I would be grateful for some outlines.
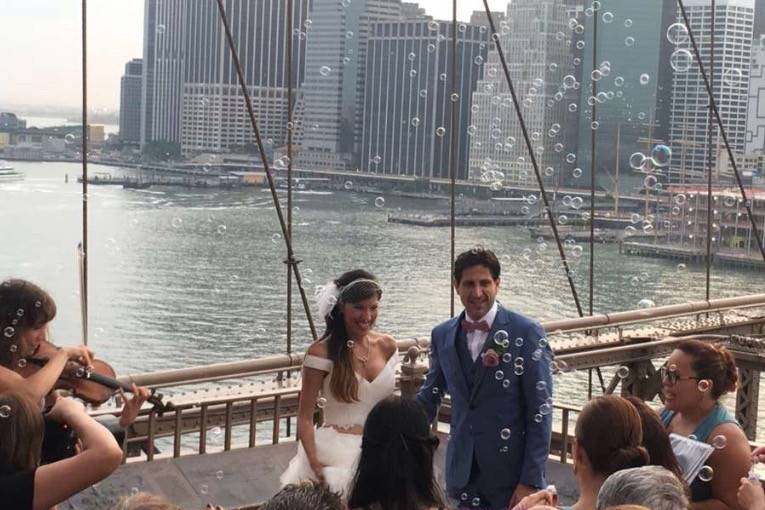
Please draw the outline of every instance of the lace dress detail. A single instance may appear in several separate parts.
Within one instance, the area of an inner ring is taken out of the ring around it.
[[[332,490],[347,494],[361,447],[361,435],[344,433],[331,427],[349,427],[357,425],[363,425],[371,409],[380,401],[393,394],[395,387],[395,371],[398,360],[398,353],[394,353],[374,380],[369,381],[356,374],[359,383],[358,390],[358,401],[349,403],[337,400],[329,389],[332,367],[332,362],[328,359],[310,355],[305,355],[304,366],[327,372],[322,384],[322,395],[326,400],[324,411],[324,426],[315,430],[315,443],[319,462],[325,465],[324,474],[326,480]],[[298,452],[280,478],[282,484],[296,483],[315,478],[302,444],[298,443]]]

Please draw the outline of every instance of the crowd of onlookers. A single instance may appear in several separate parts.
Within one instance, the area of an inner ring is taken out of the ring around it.
[[[751,452],[747,438],[733,416],[720,403],[721,396],[737,387],[737,372],[732,355],[723,347],[689,339],[679,344],[661,369],[664,409],[659,413],[635,397],[597,396],[587,403],[577,417],[572,450],[574,477],[578,486],[578,499],[570,508],[577,510],[644,508],[655,510],[738,510],[765,510],[765,496],[760,482],[750,474],[753,462],[765,459],[765,448]],[[75,360],[86,364],[91,353],[84,347],[61,348],[40,371],[25,378],[12,369],[33,353],[40,342],[46,341],[47,325],[55,315],[55,305],[47,293],[28,282],[14,280],[0,284],[0,332],[12,348],[0,350],[0,507],[18,510],[46,510],[110,475],[122,462],[122,449],[113,435],[85,412],[83,405],[72,399],[59,397],[51,392],[67,361]],[[470,507],[470,501],[450,501],[438,484],[433,461],[439,442],[420,403],[393,396],[380,401],[367,417],[363,430],[360,455],[351,485],[345,494],[332,493],[326,486],[315,483],[289,485],[260,507],[265,510],[306,509],[433,510],[454,507]],[[77,435],[76,455],[45,459],[44,441],[48,424],[61,425]],[[178,509],[175,505],[148,494],[137,494],[117,503],[116,510]],[[527,496],[515,506],[515,510],[543,509],[558,506],[557,494],[552,486]],[[704,444],[708,454],[693,477],[689,477],[688,457],[679,453],[690,444]],[[125,415],[132,418],[143,400],[140,395],[127,404]]]

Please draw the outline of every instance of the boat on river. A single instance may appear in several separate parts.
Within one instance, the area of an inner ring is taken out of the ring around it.
[[[24,173],[16,169],[8,163],[4,161],[0,161],[0,182],[11,181],[23,180],[25,176],[24,177]]]

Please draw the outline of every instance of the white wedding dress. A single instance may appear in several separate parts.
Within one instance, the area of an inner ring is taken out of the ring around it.
[[[329,388],[332,368],[332,361],[312,355],[305,355],[304,366],[327,372],[322,385],[322,393],[326,401],[324,409],[324,425],[316,430],[314,436],[318,461],[325,466],[323,473],[326,481],[332,490],[348,496],[349,487],[361,449],[361,435],[340,432],[331,426],[346,428],[359,425],[363,426],[370,411],[380,401],[393,394],[395,387],[395,372],[399,353],[395,353],[374,380],[370,382],[358,375],[358,401],[350,403],[343,402],[336,399]],[[316,479],[302,445],[298,442],[298,450],[280,479],[282,485]]]

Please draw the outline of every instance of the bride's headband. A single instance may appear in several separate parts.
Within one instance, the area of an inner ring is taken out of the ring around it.
[[[323,286],[316,288],[316,298],[319,311],[322,317],[327,317],[340,299],[352,288],[358,284],[363,283],[372,284],[377,291],[382,291],[378,282],[374,280],[365,278],[359,278],[349,283],[341,288],[338,288],[336,284],[332,281]]]

